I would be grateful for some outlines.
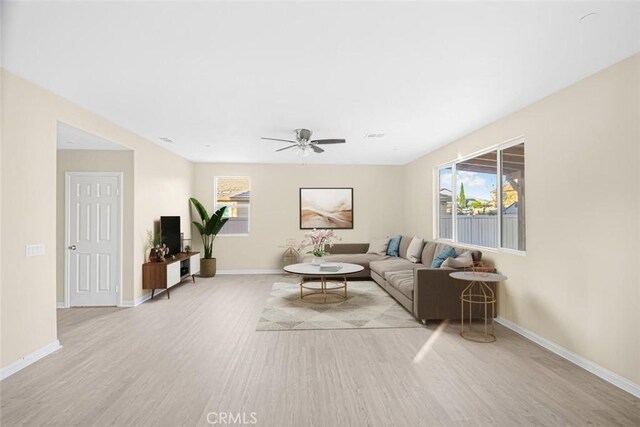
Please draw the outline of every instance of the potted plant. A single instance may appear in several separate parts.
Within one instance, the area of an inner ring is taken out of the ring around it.
[[[196,198],[190,198],[190,201],[197,211],[202,222],[193,221],[194,225],[197,229],[202,238],[204,249],[204,257],[201,261],[201,268],[200,275],[204,277],[213,277],[216,273],[216,259],[212,255],[214,239],[224,225],[229,220],[224,215],[227,207],[225,206],[219,209],[210,217],[203,205]]]
[[[148,258],[149,262],[154,262],[163,261],[162,247],[163,241],[162,237],[159,233],[155,233],[151,230],[147,230],[147,237],[145,243],[145,252],[150,248],[150,252]]]
[[[339,237],[335,235],[334,230],[319,230],[313,229],[313,230],[305,234],[305,239],[299,244],[298,251],[310,246],[314,248],[306,253],[315,255],[312,264],[314,265],[321,265],[324,261],[324,256],[330,254],[325,249],[325,245],[333,246],[333,239],[339,240]]]

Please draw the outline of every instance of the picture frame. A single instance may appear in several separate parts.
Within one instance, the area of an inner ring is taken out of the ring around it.
[[[300,229],[304,230],[315,229],[354,229],[353,188],[349,187],[307,187],[299,189],[299,209]]]

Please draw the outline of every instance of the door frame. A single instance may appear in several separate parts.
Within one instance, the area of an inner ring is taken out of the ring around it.
[[[70,214],[69,210],[70,194],[70,181],[73,176],[100,177],[117,177],[117,193],[118,199],[117,220],[117,226],[118,230],[115,234],[119,240],[116,246],[117,280],[116,290],[117,296],[117,307],[123,306],[123,288],[122,290],[123,277],[122,259],[123,249],[123,172],[105,172],[65,171],[65,190],[64,249],[64,308],[70,308],[70,296],[69,269],[70,263],[68,246],[70,245]]]

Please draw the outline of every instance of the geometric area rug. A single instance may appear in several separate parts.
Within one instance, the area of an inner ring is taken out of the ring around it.
[[[314,302],[315,296],[305,297],[304,302],[300,300],[300,289],[299,284],[287,283],[275,283],[268,298],[256,328],[257,331],[310,330],[337,329],[411,328],[422,328],[423,326],[396,301],[373,281],[355,281],[348,283],[348,298],[344,300],[335,298],[330,300],[335,302],[325,304]]]

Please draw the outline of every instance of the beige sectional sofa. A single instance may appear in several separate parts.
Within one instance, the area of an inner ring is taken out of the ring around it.
[[[330,250],[331,254],[325,257],[328,262],[345,262],[363,265],[364,271],[349,277],[371,278],[417,318],[422,321],[440,319],[459,319],[461,314],[460,297],[462,291],[469,283],[451,278],[449,274],[454,270],[445,268],[431,268],[434,257],[448,247],[453,247],[459,255],[469,249],[437,242],[425,242],[421,254],[420,262],[414,263],[407,259],[407,250],[413,237],[401,236],[398,257],[366,253],[370,244],[335,244]],[[470,250],[473,261],[481,261],[482,253],[476,250]],[[474,310],[474,316],[479,316],[481,307],[477,306]],[[306,256],[302,261],[310,261]]]

